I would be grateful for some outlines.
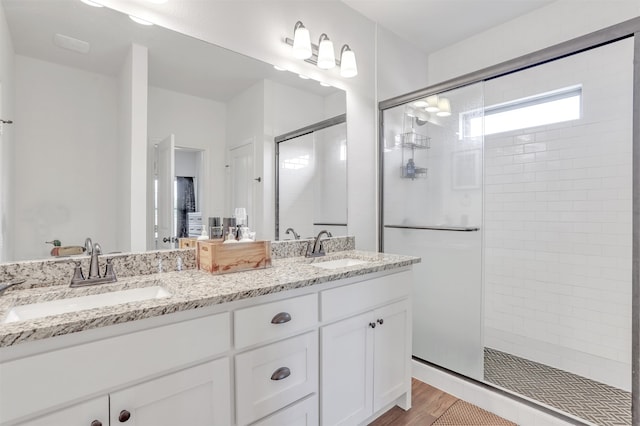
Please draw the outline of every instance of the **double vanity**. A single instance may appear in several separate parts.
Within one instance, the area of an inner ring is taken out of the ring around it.
[[[411,308],[410,300],[412,265],[420,260],[414,257],[355,251],[353,238],[337,238],[326,256],[311,259],[301,256],[300,242],[274,242],[272,268],[214,276],[194,268],[194,249],[115,256],[112,260],[120,277],[118,282],[74,289],[62,282],[48,284],[27,279],[26,287],[9,289],[0,298],[0,425],[168,425],[364,425],[394,405],[410,408]],[[35,277],[48,267],[59,268],[51,264],[33,268]]]

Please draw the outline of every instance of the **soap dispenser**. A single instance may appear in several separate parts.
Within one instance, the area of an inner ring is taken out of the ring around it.
[[[208,232],[207,231],[207,227],[204,225],[203,224],[201,235],[197,237],[197,240],[208,240],[209,238]]]

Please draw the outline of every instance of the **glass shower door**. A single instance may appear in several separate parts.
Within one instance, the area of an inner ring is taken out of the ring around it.
[[[482,117],[483,92],[482,83],[473,85],[432,96],[384,111],[383,198],[383,251],[420,256],[423,262],[415,266],[413,318],[413,356],[479,380],[483,378],[482,306],[482,179],[482,128],[472,130],[470,126],[482,125],[482,120],[469,120],[470,117]]]

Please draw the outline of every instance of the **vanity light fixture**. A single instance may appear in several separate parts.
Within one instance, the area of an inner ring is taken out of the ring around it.
[[[310,43],[310,35],[308,31],[301,21],[297,21],[294,27],[294,39],[286,37],[283,42],[292,47],[292,53],[295,58],[302,59],[325,70],[333,68],[337,65],[341,67],[340,76],[347,78],[354,77],[358,74],[355,54],[347,44],[343,45],[340,52],[340,60],[336,59],[333,44],[325,32],[320,36],[318,45]]]
[[[301,21],[297,21],[294,27],[294,38],[292,42],[293,50],[293,56],[299,59],[308,59],[313,55],[309,32],[306,28]]]
[[[341,76],[346,78],[350,78],[355,76],[358,74],[356,60],[354,52],[350,48],[346,43],[341,49]]]
[[[436,114],[437,116],[442,117],[447,117],[451,115],[451,108],[449,99],[445,98],[439,98],[438,103],[438,107],[439,111]]]
[[[438,95],[434,95],[427,97],[425,101],[426,101],[427,105],[424,109],[428,112],[436,112],[436,113],[440,111],[439,106],[438,108],[439,100]]]
[[[93,7],[97,7],[100,8],[105,6],[101,4],[90,0],[81,0],[81,2],[85,4]]]
[[[320,69],[333,69],[336,65],[335,56],[333,44],[327,35],[324,32],[319,39],[319,43],[317,65]]]
[[[151,22],[135,16],[133,15],[129,15],[129,18],[135,22],[139,24],[147,26],[150,26],[155,25]]]

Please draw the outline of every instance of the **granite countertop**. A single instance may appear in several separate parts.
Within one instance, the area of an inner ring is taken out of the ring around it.
[[[220,275],[213,275],[203,271],[192,269],[181,271],[122,278],[115,283],[76,288],[59,285],[19,290],[9,290],[0,297],[0,321],[4,321],[10,309],[14,306],[150,286],[161,286],[172,294],[168,297],[121,304],[9,323],[0,323],[0,348],[22,343],[161,315],[240,300],[372,273],[404,267],[421,261],[418,257],[351,250],[333,253],[320,258],[293,257],[273,260],[271,268]],[[344,258],[367,260],[367,263],[330,270],[315,267],[311,264]]]

